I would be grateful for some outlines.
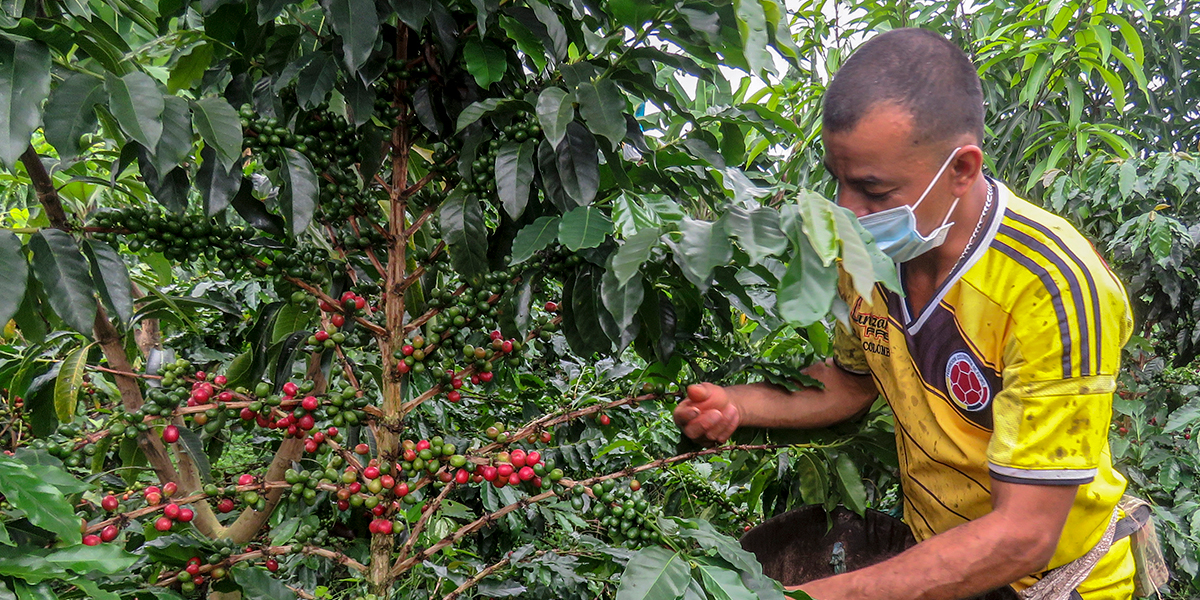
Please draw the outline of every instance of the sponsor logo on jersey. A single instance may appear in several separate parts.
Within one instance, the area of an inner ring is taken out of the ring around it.
[[[851,314],[851,319],[859,329],[863,349],[868,352],[885,356],[890,356],[890,348],[888,341],[889,320],[886,315],[880,316],[862,311],[863,299],[857,298]]]

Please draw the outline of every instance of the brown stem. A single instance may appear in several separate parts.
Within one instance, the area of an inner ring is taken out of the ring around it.
[[[405,558],[415,545],[428,520],[438,509],[451,490],[457,486],[454,482],[449,482],[443,489],[440,494],[427,504],[418,520],[414,525],[407,540],[399,553],[399,559]]]
[[[53,228],[69,231],[73,228],[68,221],[52,179],[34,148],[31,144],[20,158],[26,169],[39,200]]]
[[[216,564],[204,564],[199,567],[199,573],[205,575],[218,567],[227,567],[236,563],[289,553],[293,550],[294,545],[286,545],[282,546],[274,546],[234,555]],[[304,546],[301,551],[305,554],[326,558],[360,572],[365,572],[367,568],[361,563],[341,553],[314,546]],[[161,587],[169,586],[177,581],[178,572],[173,572],[158,580],[155,585]]]

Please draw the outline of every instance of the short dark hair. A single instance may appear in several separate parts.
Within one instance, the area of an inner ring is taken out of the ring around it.
[[[880,34],[860,46],[837,72],[827,89],[824,100],[823,131],[830,133],[851,131],[872,108],[881,103],[892,102],[911,113],[918,142],[938,141],[964,134],[973,134],[981,144],[984,134],[984,114],[982,88],[975,66],[959,47],[935,32],[918,28],[902,28]]]

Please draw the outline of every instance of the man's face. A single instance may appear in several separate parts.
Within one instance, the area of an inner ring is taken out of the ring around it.
[[[898,206],[915,204],[954,147],[940,143],[916,145],[912,130],[912,119],[908,112],[892,104],[880,104],[870,110],[851,131],[824,136],[826,168],[838,181],[837,203],[860,217]],[[950,173],[944,173],[915,212],[921,234],[927,234],[942,223],[954,199],[948,182]]]

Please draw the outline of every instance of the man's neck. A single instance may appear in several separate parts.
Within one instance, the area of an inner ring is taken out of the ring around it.
[[[981,219],[986,202],[988,181],[981,174],[971,186],[968,192],[960,200],[955,212],[951,216],[952,225],[944,243],[933,250],[906,263],[905,270],[907,291],[912,297],[914,309],[921,310],[935,290],[958,264],[971,240]]]

